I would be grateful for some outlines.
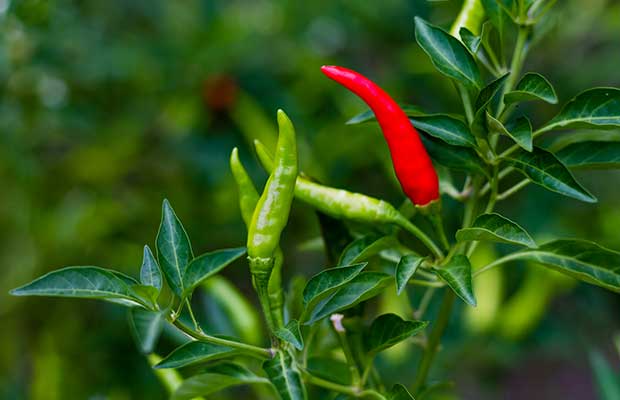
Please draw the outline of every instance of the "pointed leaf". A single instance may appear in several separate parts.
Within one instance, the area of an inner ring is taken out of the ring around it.
[[[605,169],[616,168],[620,168],[620,142],[587,141],[583,142],[574,143],[563,148],[556,154],[557,158],[569,168],[601,168]]]
[[[144,305],[146,303],[131,288],[139,283],[132,278],[112,270],[91,266],[68,267],[50,272],[21,287],[11,290],[11,294],[17,296],[41,296],[82,298],[105,300],[129,306]]]
[[[390,391],[388,395],[388,400],[416,400],[403,385],[399,384],[395,384]]]
[[[340,359],[328,358],[324,356],[313,356],[308,359],[307,371],[313,375],[325,379],[344,385],[349,385],[351,382],[351,372],[348,365]]]
[[[417,269],[421,264],[424,258],[416,255],[404,255],[400,260],[395,270],[395,276],[397,291],[397,293],[399,296],[406,287],[408,282],[415,273]]]
[[[510,138],[522,148],[527,151],[531,152],[533,148],[532,137],[532,128],[528,119],[524,117],[521,117],[516,120],[514,126],[508,129],[498,120],[487,113],[486,115],[489,132],[504,135]]]
[[[129,320],[132,333],[137,344],[143,354],[149,354],[153,352],[158,340],[164,326],[165,318],[164,312],[158,311],[150,311],[137,308],[133,308],[129,310]]]
[[[493,98],[500,90],[503,86],[505,82],[510,74],[507,73],[502,76],[498,78],[491,82],[481,90],[476,100],[475,105],[476,114],[480,113],[480,112],[485,110],[486,106],[490,103]],[[484,115],[484,113],[481,114]]]
[[[164,199],[162,210],[162,218],[156,241],[159,262],[168,283],[175,294],[180,297],[183,295],[183,277],[186,267],[193,258],[193,255],[189,238],[179,219],[174,212],[168,201]]]
[[[383,314],[374,320],[364,338],[365,349],[369,354],[373,355],[385,350],[410,337],[418,333],[426,327],[428,323],[424,321],[406,321],[394,314]]]
[[[581,93],[567,103],[556,117],[555,117],[544,127],[540,130],[548,131],[554,129],[584,128],[582,127],[597,128],[616,127],[620,126],[620,89],[614,88],[593,88]]]
[[[264,362],[263,367],[273,385],[281,400],[303,400],[307,399],[306,391],[299,371],[294,361],[289,354],[279,351],[273,358]]]
[[[395,243],[395,238],[392,236],[382,236],[371,234],[372,235],[367,235],[355,240],[348,245],[343,251],[338,262],[338,266],[350,265],[364,261],[385,249],[389,247]]]
[[[361,263],[348,266],[338,267],[325,270],[319,273],[310,279],[306,285],[303,292],[303,299],[304,305],[307,310],[311,310],[318,302],[324,299],[330,294],[340,287],[353,279],[363,270],[367,263]]]
[[[535,183],[551,191],[589,203],[593,203],[597,201],[595,197],[591,194],[577,182],[569,170],[551,153],[535,146],[532,153],[520,150],[509,155],[506,159],[514,168],[518,170]]]
[[[162,284],[162,279],[161,272],[153,254],[148,246],[144,246],[143,256],[143,260],[140,272],[140,279],[142,284],[149,286],[155,287],[158,291],[161,290]]]
[[[536,244],[528,233],[516,223],[507,218],[495,213],[491,213],[478,216],[471,227],[460,229],[456,234],[456,238],[458,242],[471,241],[488,241],[520,245],[528,247],[535,248]]]
[[[350,308],[379,294],[391,281],[390,275],[379,272],[363,272],[348,282],[330,296],[325,299],[316,306],[311,315],[310,320],[306,323],[310,324],[334,313]]]
[[[300,329],[298,320],[292,320],[287,323],[285,327],[279,329],[274,332],[275,336],[291,344],[298,350],[302,350],[304,346],[303,340]]]
[[[447,76],[471,88],[479,89],[482,85],[482,81],[479,69],[474,59],[465,46],[458,40],[440,28],[432,25],[417,16],[415,19],[415,36],[417,41],[420,46],[427,54],[438,71]]]
[[[424,131],[430,135],[451,145],[459,146],[472,147],[476,147],[476,140],[465,123],[457,119],[446,115],[439,114],[426,116],[409,118],[413,125],[418,129]]]
[[[194,288],[210,277],[216,274],[246,253],[245,247],[234,248],[219,250],[204,254],[193,259],[186,268],[183,278],[184,296],[186,296],[192,292]]]
[[[455,255],[446,265],[440,268],[434,268],[435,273],[444,280],[451,289],[464,301],[468,304],[475,307],[476,305],[476,300],[473,292],[472,283],[471,265],[468,258],[463,255]]]
[[[347,125],[351,125],[376,121],[376,118],[372,110],[367,110],[353,117],[346,122]],[[427,115],[427,113],[417,106],[405,104],[399,104],[400,108],[404,111],[407,116],[420,116]]]
[[[536,100],[541,100],[551,104],[556,104],[558,101],[557,96],[553,87],[546,78],[537,73],[526,73],[521,79],[513,91],[507,93],[504,97],[504,102],[507,104],[518,102]]]
[[[481,43],[481,37],[474,34],[471,31],[464,27],[460,27],[459,34],[462,41],[471,53],[475,55],[477,53]]]
[[[159,363],[154,367],[157,369],[174,368],[178,368],[205,362],[217,360],[238,355],[239,351],[230,347],[206,342],[195,341],[191,341],[179,347],[167,356]]]
[[[477,154],[471,149],[458,146],[453,146],[425,135],[420,135],[426,149],[433,160],[439,164],[452,169],[475,172],[482,174],[486,174],[486,170],[483,162]]]

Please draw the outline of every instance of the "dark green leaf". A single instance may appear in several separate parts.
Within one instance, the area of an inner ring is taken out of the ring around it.
[[[164,312],[158,311],[150,311],[139,308],[133,308],[129,310],[129,320],[132,333],[136,342],[142,353],[149,354],[153,352],[163,328],[165,320],[165,316]]]
[[[115,271],[92,266],[79,266],[75,267],[68,267],[48,273],[23,286],[12,290],[10,294],[18,296],[45,296],[99,299],[130,306],[144,305],[144,301],[137,295],[133,288],[138,282],[127,276]]]
[[[471,227],[460,229],[456,234],[456,238],[458,242],[469,241],[490,241],[520,245],[535,248],[536,244],[528,233],[516,223],[496,213],[491,213],[478,216]]]
[[[507,73],[502,76],[498,78],[491,82],[481,90],[476,100],[475,105],[476,115],[480,112],[485,110],[486,106],[490,103],[493,98],[503,86],[506,80],[510,74]],[[484,113],[481,114],[484,115]]]
[[[217,360],[233,356],[238,355],[239,351],[230,347],[211,343],[198,341],[191,341],[181,346],[176,349],[154,367],[158,369],[173,368],[178,368],[205,362]]]
[[[479,89],[482,85],[482,81],[478,67],[474,59],[467,49],[460,41],[441,29],[432,25],[417,16],[415,19],[415,34],[417,42],[428,55],[438,71],[470,88]]]
[[[172,396],[172,400],[189,400],[194,399],[200,396],[207,396],[211,394],[230,387],[248,384],[269,384],[269,380],[258,376],[246,368],[236,364],[230,363],[226,363],[208,370],[208,372],[195,375],[183,381]]]
[[[411,118],[410,120],[417,129],[424,131],[435,138],[440,139],[449,144],[457,146],[476,147],[476,141],[466,124],[460,120],[446,115],[437,114],[428,116]]]
[[[344,362],[340,360],[321,356],[313,356],[308,359],[307,371],[313,375],[345,385],[349,385],[351,382],[351,376],[349,366]]]
[[[168,201],[164,199],[162,210],[162,218],[156,241],[159,261],[165,276],[172,290],[181,298],[183,294],[183,276],[190,261],[194,258],[191,247],[188,235],[173,210]]]
[[[376,121],[376,118],[372,110],[367,110],[353,117],[346,122],[347,125],[351,125]],[[428,115],[422,109],[417,106],[405,104],[399,104],[400,108],[404,111],[406,115],[411,117],[416,116],[421,116]]]
[[[383,314],[375,319],[372,323],[364,339],[365,350],[372,355],[376,354],[391,347],[404,340],[418,333],[426,327],[428,323],[423,321],[406,321],[394,314]]]
[[[184,273],[183,277],[184,297],[193,291],[195,287],[205,280],[221,271],[221,270],[246,253],[245,247],[234,248],[219,250],[204,254],[192,260],[187,267]]]
[[[444,280],[451,289],[464,301],[468,304],[475,307],[476,305],[476,301],[472,287],[472,281],[471,266],[468,258],[463,255],[455,255],[448,263],[440,268],[434,268],[435,273]]]
[[[537,73],[526,73],[521,79],[513,91],[507,93],[504,97],[504,102],[508,104],[516,102],[536,100],[541,100],[551,104],[556,104],[558,101],[557,96],[554,89],[547,79]]]
[[[577,182],[569,170],[551,153],[535,146],[531,153],[523,150],[519,150],[509,155],[506,159],[513,167],[521,172],[533,182],[551,191],[586,202],[593,203],[598,200]]]
[[[591,127],[599,128],[614,127],[620,126],[620,89],[614,88],[593,88],[581,93],[567,103],[556,117],[555,117],[541,130],[548,131],[554,129],[561,129]]]
[[[307,399],[306,391],[299,371],[294,361],[290,355],[279,350],[274,357],[264,362],[263,367],[273,385],[281,400],[303,400]]]
[[[408,282],[415,273],[417,269],[425,258],[415,255],[404,255],[400,260],[395,270],[395,277],[397,290],[397,294],[400,295],[407,285]]]
[[[568,167],[573,168],[620,168],[620,142],[611,142],[587,141],[572,144],[565,147],[556,154],[557,158]]]
[[[503,8],[499,5],[497,0],[480,0],[485,10],[486,15],[488,16],[490,21],[495,27],[501,35],[503,35],[505,24],[506,26],[506,16]]]
[[[459,31],[459,35],[462,41],[472,54],[476,54],[477,53],[481,43],[481,37],[474,35],[471,31],[464,27],[461,27]]]
[[[393,236],[382,236],[371,234],[355,240],[348,245],[341,254],[338,264],[340,266],[350,265],[364,261],[394,244],[396,240]]]
[[[439,164],[452,169],[475,172],[482,174],[486,174],[486,170],[483,162],[477,154],[471,149],[458,146],[449,145],[443,142],[425,135],[421,135],[422,140],[426,149],[433,160]]]
[[[532,137],[532,128],[528,119],[524,117],[521,117],[516,120],[514,126],[508,129],[498,120],[487,113],[487,122],[489,130],[489,133],[493,133],[505,135],[513,140],[522,148],[531,152],[533,148]]]
[[[590,354],[590,363],[592,367],[594,378],[599,396],[598,400],[613,400],[620,399],[620,376],[599,351],[592,351]]]
[[[155,287],[158,291],[161,290],[162,284],[162,279],[161,272],[153,254],[148,246],[145,245],[143,253],[143,261],[140,272],[140,279],[142,284],[149,286]]]
[[[375,296],[381,292],[391,281],[390,275],[379,272],[363,272],[348,282],[330,296],[325,299],[314,308],[308,323],[312,323],[332,314],[352,307]]]
[[[399,384],[395,384],[390,391],[388,395],[388,400],[416,400],[403,385]]]
[[[298,320],[292,320],[287,323],[285,327],[277,329],[274,333],[276,337],[293,345],[297,350],[302,350],[304,346],[303,340],[300,329]]]

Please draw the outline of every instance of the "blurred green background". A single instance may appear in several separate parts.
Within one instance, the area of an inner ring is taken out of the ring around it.
[[[319,73],[322,64],[339,64],[359,70],[376,80],[399,100],[434,111],[460,112],[452,84],[437,73],[413,40],[413,19],[416,14],[447,28],[460,7],[460,1],[386,0],[379,2],[345,0],[296,2],[280,0],[48,0],[0,0],[0,235],[0,399],[164,399],[165,393],[131,339],[124,308],[101,302],[9,297],[8,290],[48,271],[67,265],[99,265],[137,275],[144,243],[152,244],[159,224],[161,200],[168,197],[191,235],[196,253],[245,243],[245,231],[237,207],[236,189],[227,166],[231,148],[240,146],[242,159],[259,183],[266,178],[252,154],[250,143],[254,137],[273,140],[276,108],[283,108],[295,122],[300,139],[300,157],[303,170],[328,184],[379,196],[397,205],[403,198],[391,171],[387,149],[375,125],[345,126],[345,120],[366,108],[359,100]],[[456,313],[434,375],[454,377],[462,399],[596,399],[588,352],[595,348],[615,366],[619,365],[612,338],[620,329],[619,296],[588,285],[578,285],[534,267],[513,265],[476,285],[482,307],[476,313],[461,306]],[[591,86],[620,86],[620,2],[613,0],[561,0],[555,7],[557,22],[552,30],[532,51],[524,70],[542,72],[555,86],[562,103]],[[620,250],[620,173],[614,171],[577,174],[599,199],[599,205],[582,204],[530,186],[500,207],[501,212],[518,221],[539,240],[554,236],[587,238]],[[298,246],[319,236],[317,218],[309,208],[296,203],[284,243],[289,256],[287,275],[294,269],[308,275],[326,266],[323,253]],[[226,272],[254,300],[245,266],[240,261]],[[536,103],[526,110],[538,124],[553,116],[558,107]],[[391,367],[406,382],[414,365],[396,365]],[[494,257],[490,250],[479,257]]]

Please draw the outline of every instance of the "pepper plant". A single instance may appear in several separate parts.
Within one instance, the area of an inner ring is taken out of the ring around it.
[[[432,397],[435,386],[427,379],[456,300],[477,306],[472,281],[485,272],[515,261],[530,261],[608,290],[620,292],[620,254],[587,240],[561,239],[538,243],[517,223],[493,211],[498,203],[532,184],[585,203],[596,203],[596,198],[573,177],[572,168],[611,168],[620,166],[620,145],[602,141],[598,129],[620,126],[620,88],[595,88],[583,91],[564,104],[553,119],[535,127],[518,106],[524,102],[559,103],[548,79],[534,72],[522,73],[526,56],[548,25],[554,0],[467,0],[449,32],[416,17],[415,38],[440,74],[451,80],[462,102],[463,115],[438,113],[398,104],[370,79],[344,67],[322,67],[323,73],[361,97],[372,109],[350,119],[349,125],[377,121],[387,142],[397,177],[407,198],[398,208],[383,200],[324,185],[299,172],[294,124],[282,110],[278,111],[279,136],[275,150],[255,141],[256,154],[270,177],[260,193],[245,170],[236,148],[231,151],[230,167],[239,191],[240,211],[248,232],[246,245],[195,256],[188,234],[168,201],[164,200],[161,223],[155,241],[155,253],[146,245],[138,279],[107,269],[91,266],[69,267],[51,272],[11,292],[19,296],[53,296],[102,299],[129,307],[130,323],[141,351],[146,354],[174,400],[204,398],[229,387],[247,385],[257,398],[293,400],[313,398],[419,399]],[[257,338],[262,328],[254,322],[232,338],[204,328],[193,308],[194,292],[217,284],[237,326],[248,309],[246,300],[217,274],[245,255],[267,333]],[[326,251],[331,264],[314,276],[295,279],[290,285],[282,282],[282,269],[293,267],[279,245],[293,200],[311,205],[320,217]],[[376,366],[377,355],[408,339],[416,342],[420,355],[415,377],[395,383]],[[470,260],[482,242],[506,244],[512,251],[473,271]],[[394,312],[378,313],[373,299],[390,291],[404,300],[410,309],[404,316]],[[445,230],[441,206],[449,197],[463,205],[459,230]],[[165,325],[181,344],[163,358],[157,355],[159,338]],[[540,138],[551,131],[565,131],[555,139],[542,148]],[[433,300],[440,302],[435,318],[426,311]],[[411,221],[417,212],[429,221],[421,226]],[[407,301],[411,291],[422,294],[419,302]],[[512,175],[523,177],[517,184],[506,185]]]

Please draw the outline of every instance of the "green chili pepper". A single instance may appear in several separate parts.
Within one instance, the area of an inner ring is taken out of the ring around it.
[[[478,35],[480,31],[480,27],[484,19],[485,13],[484,8],[480,0],[464,0],[462,7],[450,30],[450,34],[455,37],[459,38],[460,36],[459,32],[462,27],[466,28],[475,35]]]

